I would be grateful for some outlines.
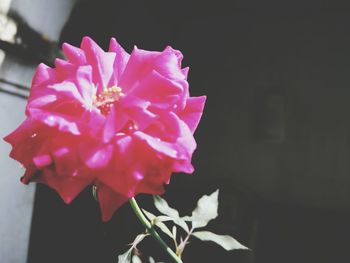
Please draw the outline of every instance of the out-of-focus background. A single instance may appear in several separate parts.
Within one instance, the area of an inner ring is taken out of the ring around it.
[[[57,52],[56,45],[66,41],[78,46],[83,35],[88,35],[106,49],[110,37],[116,37],[129,53],[135,43],[140,49],[161,50],[168,44],[183,52],[185,65],[190,67],[189,79],[191,95],[196,96],[205,94],[208,98],[202,121],[196,133],[198,147],[193,160],[196,171],[194,175],[176,174],[167,189],[166,198],[184,213],[190,213],[198,197],[220,187],[220,202],[219,219],[208,227],[215,232],[232,235],[253,250],[227,252],[207,243],[191,242],[184,254],[184,262],[293,263],[319,263],[350,262],[348,247],[350,239],[350,98],[350,9],[336,1],[331,2],[306,0],[286,1],[269,0],[263,1],[184,1],[150,0],[146,1],[90,0],[79,1],[67,0],[1,0],[0,5],[0,63],[0,134],[2,138],[24,119],[25,98],[35,66],[40,60],[49,63]],[[9,146],[0,141],[1,190],[0,195],[0,262],[29,263],[52,262],[117,262],[117,255],[126,250],[126,244],[131,242],[134,234],[142,230],[127,205],[118,211],[107,225],[100,222],[98,206],[91,196],[91,190],[87,189],[69,206],[64,205],[55,193],[46,187],[23,186],[18,182],[23,170],[13,161],[8,158]],[[149,241],[140,250],[168,263],[166,256]],[[146,207],[150,205],[150,197],[140,196]]]

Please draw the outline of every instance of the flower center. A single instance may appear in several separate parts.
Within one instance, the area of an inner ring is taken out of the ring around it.
[[[106,88],[100,93],[96,96],[96,94],[93,99],[93,105],[100,110],[100,111],[103,115],[107,115],[109,112],[114,102],[119,100],[121,98],[120,97],[124,96],[124,93],[122,93],[122,89],[117,86],[113,86],[109,88]]]

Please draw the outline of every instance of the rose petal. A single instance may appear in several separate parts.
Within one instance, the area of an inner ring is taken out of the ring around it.
[[[55,70],[46,65],[42,63],[40,63],[37,68],[33,78],[32,83],[31,92],[39,86],[42,86],[39,88],[43,88],[43,85],[53,83],[57,81],[57,74]]]
[[[185,95],[186,83],[176,82],[166,78],[156,71],[154,70],[148,73],[140,82],[135,84],[133,88],[128,91],[127,96],[133,95],[143,100],[151,102],[151,107],[166,110],[173,110],[175,104],[185,104],[180,100],[185,100]]]
[[[84,50],[88,63],[92,66],[93,70],[93,78],[95,83],[97,83],[97,89],[99,92],[108,87],[108,84],[112,76],[113,72],[113,67],[116,55],[116,54],[111,52],[109,53],[102,50],[92,39],[88,37],[84,37],[81,44],[81,49]]]
[[[124,71],[129,59],[130,55],[126,52],[125,51],[116,40],[115,38],[111,38],[109,48],[109,52],[113,52],[116,54],[114,63],[113,68],[113,73],[111,79],[109,83],[109,86],[118,85],[120,79]]]
[[[167,78],[177,80],[183,80],[186,78],[182,73],[181,69],[178,65],[178,59],[175,53],[170,49],[166,49],[162,52],[153,52],[140,49],[135,47],[130,56],[130,58],[120,81],[121,87],[125,88],[126,92],[146,76],[153,70],[158,72]]]
[[[32,119],[37,121],[50,127],[58,129],[60,131],[70,133],[76,135],[82,134],[79,130],[78,124],[75,119],[70,117],[55,113],[45,112],[40,110],[34,109],[30,109],[30,110],[29,114]]]
[[[200,97],[191,97],[187,99],[186,107],[185,108],[179,115],[179,116],[187,125],[190,129],[193,134],[195,131],[201,118],[203,111],[206,99],[205,95]]]
[[[140,140],[145,142],[154,150],[159,153],[163,154],[167,156],[175,159],[177,158],[182,159],[178,157],[179,153],[179,148],[176,144],[163,141],[162,142],[159,138],[155,138],[140,131],[138,131],[134,133],[135,137],[140,139]]]
[[[29,167],[32,163],[33,156],[36,156],[42,148],[46,138],[54,135],[54,132],[48,128],[42,127],[37,123],[31,119],[28,118],[13,132],[4,138],[4,140],[12,145],[12,150],[9,156],[21,162],[25,167]]]
[[[98,169],[107,166],[110,161],[112,157],[113,151],[113,146],[109,144],[103,144],[96,142],[91,141],[93,142],[86,142],[83,144],[81,144],[79,149],[80,155],[86,166],[92,169]]]
[[[56,58],[55,61],[55,71],[57,75],[58,80],[61,81],[69,81],[74,75],[78,67],[78,66],[62,59]]]
[[[92,106],[93,102],[93,95],[94,97],[97,91],[96,87],[93,83],[92,78],[92,67],[89,65],[86,66],[82,66],[77,69],[76,74],[76,78],[75,83],[76,87],[80,94],[83,99],[82,103],[88,108],[86,109],[90,109],[94,106]]]
[[[50,85],[46,88],[51,89],[56,92],[60,95],[70,99],[76,100],[81,104],[85,103],[84,102],[84,101],[76,86],[75,87],[74,83],[68,81],[64,81],[59,83]]]
[[[48,154],[40,154],[42,155],[38,155],[33,158],[33,160],[34,164],[38,167],[36,168],[40,169],[50,165],[52,163],[52,159],[50,155]]]
[[[69,204],[87,185],[91,184],[93,177],[69,177],[57,176],[54,170],[48,169],[44,169],[40,174],[40,176],[33,177],[33,181],[39,183],[45,184],[54,189],[61,197],[65,203]]]
[[[115,191],[109,187],[102,183],[97,181],[96,183],[98,200],[99,202],[102,215],[102,221],[106,222],[110,220],[112,217],[115,211],[120,207],[126,202],[127,202],[129,198]]]
[[[63,43],[62,48],[64,53],[67,58],[71,63],[76,64],[82,65],[86,64],[86,57],[84,51],[81,49],[73,46],[67,43]]]

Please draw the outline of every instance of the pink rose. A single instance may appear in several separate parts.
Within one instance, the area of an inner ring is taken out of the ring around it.
[[[169,47],[161,52],[145,51],[135,47],[130,56],[112,37],[108,53],[104,51],[91,39],[84,36],[80,49],[65,43],[62,48],[68,60],[56,59],[54,69],[40,63],[33,78],[31,92],[26,109],[26,120],[12,133],[4,139],[13,146],[10,156],[22,163],[26,170],[21,182],[26,183],[33,181],[46,184],[57,191],[66,203],[70,203],[87,185],[96,185],[103,220],[107,221],[122,204],[139,193],[158,194],[163,193],[163,185],[169,183],[172,172],[193,173],[191,159],[196,146],[193,134],[201,118],[206,96],[190,97],[187,79],[188,68],[181,69],[182,53]]]

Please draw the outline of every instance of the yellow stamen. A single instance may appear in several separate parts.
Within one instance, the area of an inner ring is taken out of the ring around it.
[[[122,88],[121,88],[117,86],[111,86],[113,87],[104,88],[102,92],[96,96],[95,94],[93,97],[93,102],[94,106],[98,108],[102,114],[107,115],[109,112],[114,102],[120,100],[118,99],[126,94],[122,93]]]

